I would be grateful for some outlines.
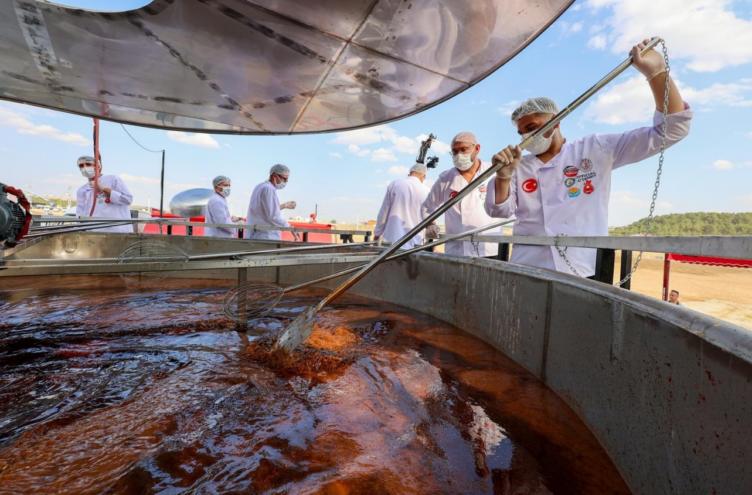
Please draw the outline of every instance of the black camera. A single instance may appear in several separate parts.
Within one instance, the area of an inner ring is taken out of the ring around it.
[[[435,156],[428,157],[427,162],[426,161],[426,155],[433,141],[437,137],[431,132],[428,137],[421,143],[421,147],[417,158],[416,159],[417,163],[425,164],[427,168],[436,168],[439,161],[439,157]]]

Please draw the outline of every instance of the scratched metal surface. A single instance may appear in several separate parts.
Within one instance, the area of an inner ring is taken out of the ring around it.
[[[309,133],[355,128],[400,118],[427,108],[466,89],[505,63],[537,36],[571,4],[572,0],[353,0],[156,0],[144,8],[118,14],[69,9],[35,0],[5,0],[0,3],[0,98],[74,113],[146,126],[196,131],[259,134]]]

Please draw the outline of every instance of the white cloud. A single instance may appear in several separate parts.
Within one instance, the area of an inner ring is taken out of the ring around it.
[[[360,157],[371,156],[372,161],[397,161],[396,154],[405,154],[417,156],[422,141],[428,137],[424,134],[414,137],[402,136],[394,129],[385,124],[368,128],[338,133],[331,143],[345,145],[350,153]],[[450,148],[447,144],[435,140],[432,145],[432,153],[448,153]],[[368,147],[378,145],[375,150]]]
[[[167,131],[167,136],[173,140],[180,143],[201,147],[203,148],[216,149],[220,147],[219,143],[210,135],[198,133],[188,133],[180,131]]]
[[[497,110],[505,117],[510,118],[514,110],[520,105],[521,101],[517,100],[511,100],[502,104]]]
[[[372,161],[381,162],[394,162],[398,160],[391,150],[384,148],[378,148],[372,152],[371,159]]]
[[[332,142],[337,144],[354,145],[360,146],[379,143],[383,141],[387,141],[397,135],[396,131],[387,125],[380,125],[371,127],[337,133],[335,138]]]
[[[752,79],[748,78],[744,78],[734,83],[716,83],[704,89],[695,89],[690,87],[682,88],[682,95],[686,100],[698,105],[702,105],[708,107],[719,105],[723,105],[741,107],[752,107],[752,95],[748,96],[747,93],[752,93]]]
[[[583,27],[583,22],[580,21],[571,23],[566,21],[562,21],[560,25],[561,29],[565,35],[569,35],[577,33],[581,31]]]
[[[701,72],[713,72],[723,68],[752,62],[752,21],[738,17],[732,10],[732,0],[589,0],[587,4],[591,9],[609,8],[611,14],[606,22],[608,26],[590,39],[588,46],[599,49],[610,47],[612,52],[626,55],[631,46],[649,34],[655,33],[666,40],[670,55],[674,58],[687,60],[689,70]]]
[[[337,159],[342,159],[343,157],[341,153],[336,152],[332,152],[328,154],[330,156]]]
[[[406,166],[396,165],[391,167],[387,170],[388,174],[401,176],[402,175],[407,175],[407,174],[409,170]]]
[[[723,159],[714,161],[712,165],[714,169],[722,171],[731,170],[735,168],[735,166],[733,162],[726,160],[721,160]]]
[[[644,196],[639,196],[629,191],[612,191],[609,201],[609,226],[620,226],[625,225],[645,217],[649,214],[650,199],[647,194]],[[667,201],[657,201],[656,206],[656,215],[664,214],[672,212],[675,208],[673,204]]]
[[[587,45],[590,48],[600,50],[605,49],[607,41],[605,36],[600,34],[596,34],[588,40]]]
[[[83,147],[91,146],[91,142],[81,134],[62,131],[52,126],[45,124],[36,124],[20,113],[4,108],[0,108],[0,125],[14,128],[17,132],[21,134],[46,137],[52,139]]]
[[[585,118],[598,122],[615,125],[627,123],[636,123],[649,121],[655,109],[655,104],[651,93],[642,75],[636,75],[603,91],[597,95],[595,99],[585,110]],[[716,83],[704,88],[698,89],[683,85],[680,81],[676,81],[683,98],[695,108],[708,109],[718,106],[752,107],[752,79],[745,78],[733,83]]]
[[[420,143],[418,139],[415,139],[404,136],[398,136],[393,140],[394,148],[395,150],[401,153],[408,154],[413,154],[417,156],[420,148]]]
[[[360,148],[361,147],[355,144],[349,144],[348,147],[348,151],[358,156],[362,157],[367,156],[370,152],[369,150]]]
[[[637,122],[645,122],[656,108],[650,91],[642,76],[635,76],[599,93],[596,98],[585,110],[585,118],[601,123],[616,125]]]
[[[133,183],[149,185],[160,185],[160,179],[158,178],[142,176],[137,176],[125,173],[122,174],[119,174],[124,181],[128,183]]]

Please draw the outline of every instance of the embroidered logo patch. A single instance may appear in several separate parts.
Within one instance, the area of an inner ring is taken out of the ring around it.
[[[575,178],[566,178],[564,181],[564,185],[568,188],[574,185],[575,181]]]
[[[456,191],[450,191],[449,198],[451,199],[457,196],[458,192]]]
[[[572,187],[568,189],[568,195],[570,198],[574,198],[580,195],[580,188],[576,187]]]
[[[586,194],[590,194],[594,191],[594,187],[591,180],[586,180],[584,185],[583,188],[583,193]]]
[[[538,181],[535,179],[531,178],[524,181],[521,186],[522,190],[527,193],[531,193],[537,190],[538,186]]]
[[[576,177],[579,171],[578,167],[572,166],[568,166],[563,169],[563,173],[565,177]]]
[[[587,172],[591,171],[593,167],[592,161],[591,160],[587,158],[583,158],[581,161],[580,167],[582,171]]]

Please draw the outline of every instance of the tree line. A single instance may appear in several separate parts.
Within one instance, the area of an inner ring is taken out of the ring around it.
[[[722,235],[752,235],[752,212],[738,213],[694,212],[688,213],[661,215],[654,217],[648,234],[665,236]],[[610,228],[610,235],[634,235],[645,234],[647,226],[647,217],[626,226]]]

